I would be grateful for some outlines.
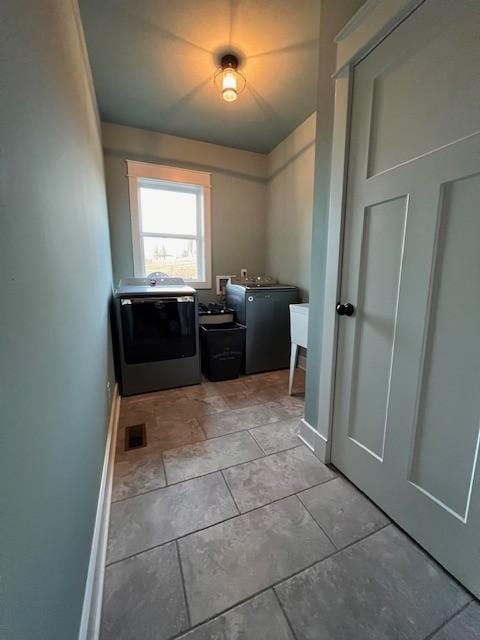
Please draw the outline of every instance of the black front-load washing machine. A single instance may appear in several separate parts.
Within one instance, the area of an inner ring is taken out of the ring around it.
[[[197,292],[180,278],[146,278],[121,279],[114,296],[117,354],[117,365],[119,372],[121,395],[126,396],[170,388],[201,383],[199,348],[198,311]]]

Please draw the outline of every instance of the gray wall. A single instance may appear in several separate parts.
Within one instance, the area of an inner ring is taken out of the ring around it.
[[[16,640],[73,640],[78,633],[105,444],[109,404],[106,391],[107,380],[112,380],[107,309],[112,285],[102,156],[94,104],[89,91],[88,68],[74,2],[65,0],[3,0],[0,11],[3,50],[1,116],[2,130],[0,268],[2,287],[0,323],[1,506],[1,638]]]
[[[332,75],[335,69],[336,53],[336,46],[333,39],[343,26],[360,7],[365,0],[322,0],[320,26],[319,62],[316,139],[315,175],[312,241],[310,306],[307,375],[307,382],[305,408],[305,419],[313,427],[318,428],[318,404],[320,385],[321,339],[323,328],[323,304],[324,300],[326,255],[328,228],[328,212],[334,103],[334,82]]]
[[[267,188],[268,195],[266,240],[267,272],[283,283],[294,284],[300,288],[302,301],[308,301],[310,280],[311,239],[314,181],[315,133],[316,114],[312,114],[275,148],[268,154],[268,166],[269,178]]]
[[[267,159],[265,155],[186,139],[159,133],[103,122],[103,140],[107,186],[114,281],[120,278],[133,276],[133,265],[128,183],[126,173],[125,158],[209,171],[212,175],[212,270],[214,287],[216,274],[239,274],[241,268],[245,267],[252,273],[263,273],[265,269],[265,232]],[[216,289],[211,290],[200,290],[200,300],[214,300]]]

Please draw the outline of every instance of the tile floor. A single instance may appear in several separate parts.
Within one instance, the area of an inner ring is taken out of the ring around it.
[[[122,399],[118,438],[104,592],[101,640],[334,640],[480,640],[480,605],[333,468],[323,465],[296,436],[303,409],[304,374],[299,369],[293,398],[287,395],[288,374],[287,370]],[[125,452],[125,427],[140,423],[146,424],[147,447]]]

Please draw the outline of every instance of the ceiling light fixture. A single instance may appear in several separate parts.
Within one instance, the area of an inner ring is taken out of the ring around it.
[[[246,84],[246,80],[242,73],[238,71],[239,60],[234,54],[225,54],[221,60],[221,68],[214,74],[214,84],[224,100],[228,102],[232,102],[236,100],[238,96],[245,88]]]

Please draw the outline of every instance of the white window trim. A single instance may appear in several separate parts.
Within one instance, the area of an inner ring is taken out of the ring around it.
[[[174,182],[186,188],[197,187],[202,189],[204,197],[198,200],[203,203],[203,211],[198,207],[197,212],[197,226],[200,230],[199,236],[192,236],[181,234],[148,234],[153,236],[164,237],[174,237],[200,240],[198,249],[203,250],[203,254],[197,255],[197,260],[203,264],[204,272],[202,280],[192,280],[186,281],[197,289],[208,289],[212,288],[211,247],[211,177],[210,173],[150,163],[127,160],[127,174],[129,185],[129,193],[134,273],[135,277],[145,277],[144,260],[139,208],[139,181],[145,182],[152,181]]]

